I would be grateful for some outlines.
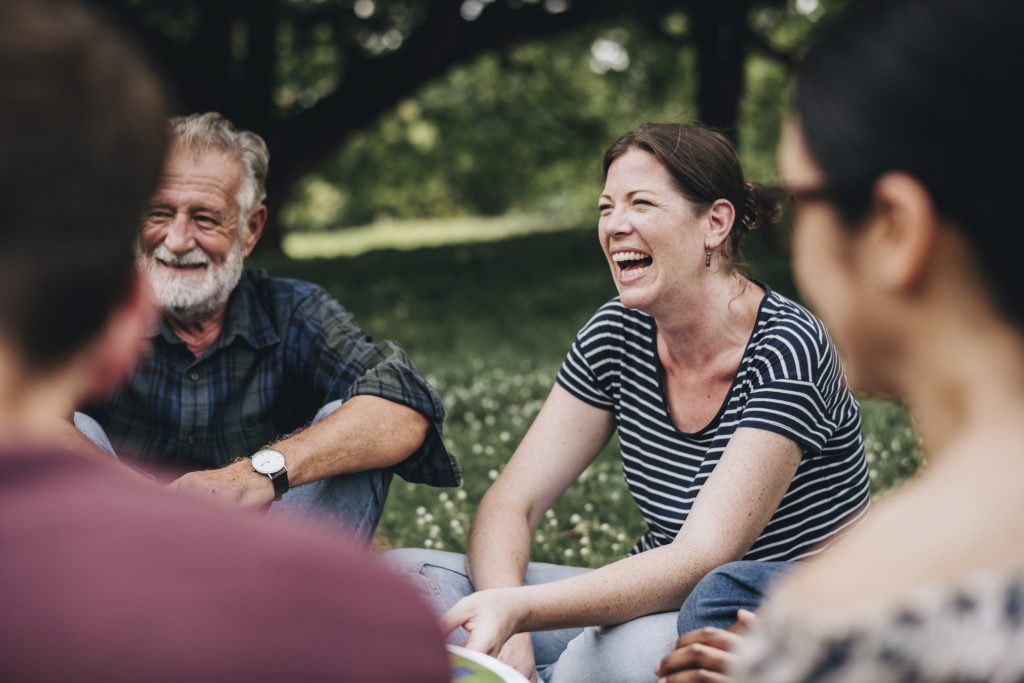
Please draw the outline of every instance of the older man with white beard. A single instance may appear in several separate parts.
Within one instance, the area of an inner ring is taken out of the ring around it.
[[[440,437],[444,411],[441,399],[420,375],[402,349],[392,342],[375,342],[353,322],[351,315],[323,289],[303,281],[272,278],[262,271],[242,268],[266,225],[265,186],[269,155],[263,140],[253,132],[239,131],[219,114],[210,113],[171,120],[171,146],[161,181],[142,224],[136,257],[163,315],[151,345],[131,379],[105,402],[76,415],[76,425],[98,445],[118,455],[177,470],[170,488],[248,507],[262,507],[279,500],[271,511],[341,522],[360,535],[369,537],[378,522],[393,471],[410,481],[442,486],[458,485],[461,473]]]

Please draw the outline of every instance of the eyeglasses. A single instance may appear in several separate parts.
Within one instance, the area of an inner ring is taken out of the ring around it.
[[[776,206],[776,212],[772,221],[775,225],[765,234],[770,249],[780,256],[788,257],[790,249],[796,210],[802,205],[815,202],[831,202],[833,198],[832,188],[824,184],[817,186],[796,187],[783,184],[774,185],[762,185],[757,192],[764,197],[772,200]]]
[[[799,204],[818,201],[831,201],[834,195],[833,189],[823,184],[818,186],[804,187],[796,187],[780,184],[763,186],[763,191],[769,196],[778,198],[783,203]]]

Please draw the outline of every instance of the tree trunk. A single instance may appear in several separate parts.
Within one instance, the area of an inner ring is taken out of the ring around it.
[[[737,139],[739,105],[744,86],[746,48],[748,40],[748,22],[749,0],[695,0],[692,13],[697,50],[698,88],[698,110],[701,122],[720,130],[735,143]]]

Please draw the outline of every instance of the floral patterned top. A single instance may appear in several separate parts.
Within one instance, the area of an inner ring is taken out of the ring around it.
[[[838,625],[826,625],[806,619],[797,619],[781,598],[767,602],[759,613],[759,619],[739,649],[732,673],[737,681],[767,683],[882,683],[924,681],[931,683],[1024,682],[1024,571],[1006,572],[985,571],[973,574],[956,584],[919,590],[902,607],[870,619]]]

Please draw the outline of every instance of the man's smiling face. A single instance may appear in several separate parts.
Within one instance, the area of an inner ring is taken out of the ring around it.
[[[245,179],[243,166],[235,157],[215,150],[205,151],[176,150],[170,154],[159,187],[150,204],[139,237],[138,261],[150,284],[158,304],[165,314],[181,320],[191,320],[207,315],[226,303],[240,276],[246,249],[243,244],[243,222],[238,197]]]

